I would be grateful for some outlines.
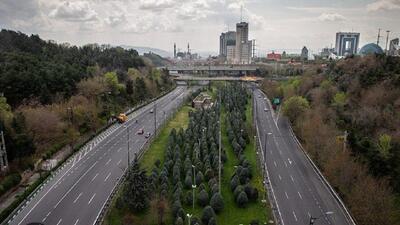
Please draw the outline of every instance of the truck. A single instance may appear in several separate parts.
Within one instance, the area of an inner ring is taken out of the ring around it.
[[[127,114],[121,113],[117,116],[115,116],[115,118],[119,123],[123,123],[127,121],[128,119],[129,118],[125,115]]]

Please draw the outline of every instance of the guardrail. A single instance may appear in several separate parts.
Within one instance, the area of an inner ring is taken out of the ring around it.
[[[68,161],[73,158],[76,154],[80,154],[80,153],[85,146],[96,137],[116,123],[116,121],[108,124],[101,128],[93,135],[83,142],[78,148],[78,150],[73,151],[70,155],[63,160],[58,163],[56,167],[51,170],[50,173],[45,180],[34,189],[15,209],[2,221],[0,225],[5,225],[9,223],[21,210],[27,206],[27,205],[36,195],[44,186],[46,184],[56,175],[63,169],[65,165],[64,163]],[[154,98],[144,102],[132,108],[128,109],[125,113],[129,115],[135,111],[149,104],[166,95],[172,91],[177,87],[173,86],[172,88],[164,92],[158,96]]]
[[[94,225],[101,225],[104,221],[104,219],[109,209],[112,204],[112,201],[114,197],[120,188],[124,181],[125,180],[128,167],[124,170],[123,174],[113,188],[110,194],[107,198],[95,220]],[[137,156],[139,160],[143,157],[143,155],[146,151],[150,145],[160,134],[160,132],[159,131],[157,135],[152,135],[141,147],[136,155]],[[177,112],[178,110],[186,100],[184,99],[178,104],[181,105],[177,107],[174,111],[174,113],[170,114],[162,123],[158,128],[161,130],[160,127],[161,128],[167,124],[167,121],[171,120]]]
[[[302,151],[311,165],[314,171],[318,176],[322,182],[337,202],[344,212],[346,218],[350,224],[356,225],[354,218],[353,218],[343,202],[332,186],[329,183],[317,166],[315,164],[311,158],[301,144],[294,132],[290,123],[289,124],[289,128],[290,132],[296,143]]]

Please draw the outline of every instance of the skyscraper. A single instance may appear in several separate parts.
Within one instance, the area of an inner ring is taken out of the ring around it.
[[[345,56],[349,54],[357,54],[359,43],[360,33],[348,32],[340,32],[336,33],[336,41],[335,50],[337,55],[340,56]]]
[[[220,49],[219,54],[220,56],[225,58],[228,55],[227,46],[235,45],[236,41],[236,32],[234,31],[227,31],[229,32],[221,33],[220,38]]]
[[[247,64],[251,63],[252,49],[252,41],[248,41],[248,31],[249,27],[247,22],[241,22],[236,24],[236,37],[235,58],[235,63],[243,64]]]

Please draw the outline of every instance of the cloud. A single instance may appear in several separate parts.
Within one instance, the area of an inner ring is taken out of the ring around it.
[[[333,22],[344,21],[347,19],[344,16],[337,13],[323,13],[317,18],[321,21],[326,22]]]
[[[144,10],[161,11],[167,8],[169,8],[173,7],[176,3],[176,1],[172,0],[140,0],[139,3],[139,8]]]
[[[367,5],[367,11],[370,12],[378,11],[383,10],[381,11],[390,10],[399,10],[400,8],[400,0],[378,0],[374,2]]]
[[[168,17],[164,16],[158,16],[150,14],[136,18],[133,20],[129,20],[127,24],[123,29],[123,32],[128,33],[143,34],[153,32],[178,32],[182,30],[181,26],[175,21],[171,21]]]
[[[121,14],[119,15],[115,15],[109,16],[103,21],[108,25],[113,26],[117,26],[126,22],[127,21],[125,15],[126,14]]]
[[[49,16],[53,18],[57,18],[62,19],[69,21],[89,21],[98,20],[96,11],[90,7],[90,4],[86,1],[67,1],[58,5],[55,9],[50,12]]]

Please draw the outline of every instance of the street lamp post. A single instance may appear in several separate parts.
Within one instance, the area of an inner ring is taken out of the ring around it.
[[[195,196],[196,182],[195,177],[196,179],[195,167],[196,166],[192,165],[193,171],[194,169],[193,178],[193,182],[192,186],[193,198],[192,200],[193,204],[193,209],[194,211],[195,203]]]
[[[221,195],[221,128],[220,121],[218,121],[219,129],[219,164],[218,168],[219,182],[219,190],[218,190]]]
[[[130,137],[129,130],[129,125],[125,125],[127,126],[123,126],[126,128],[127,132],[127,154],[128,162],[128,166],[129,168],[130,158],[130,147],[129,145],[130,139],[129,135]]]
[[[190,221],[193,214],[187,214],[188,220],[188,225],[190,225]]]
[[[333,214],[335,212],[329,211],[327,212],[326,212],[323,214],[317,217],[314,217],[310,216],[309,225],[314,225],[315,221],[319,219],[324,216]]]

